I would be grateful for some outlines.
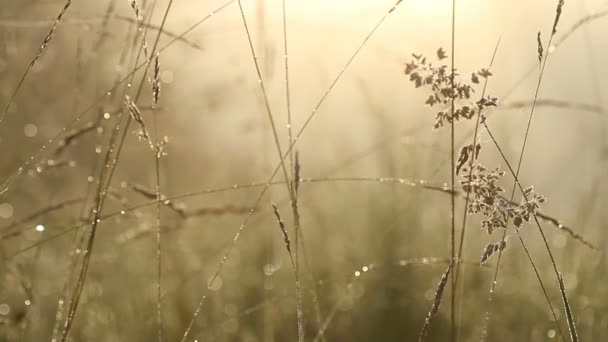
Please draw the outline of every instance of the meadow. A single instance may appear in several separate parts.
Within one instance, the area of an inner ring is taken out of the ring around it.
[[[483,1],[479,0],[193,0],[3,1],[0,13],[0,341],[563,341],[602,341],[608,339],[608,244],[605,179],[608,163],[608,125],[605,106],[608,3],[598,0]]]

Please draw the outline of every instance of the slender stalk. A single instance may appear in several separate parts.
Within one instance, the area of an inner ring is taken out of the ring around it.
[[[455,250],[455,191],[455,120],[454,118],[456,93],[455,88],[455,31],[456,9],[456,0],[452,0],[451,42],[451,77],[450,81],[451,85],[451,95],[450,112],[451,116],[450,145],[450,157],[451,161],[450,170],[450,187],[452,192],[450,197],[451,201],[451,228],[450,232],[451,246],[451,258],[452,262],[447,272],[450,273],[449,270],[455,268],[456,259]],[[450,338],[452,342],[455,342],[456,338],[455,313],[455,308],[457,280],[453,271],[450,275],[451,283],[451,299],[450,322]]]
[[[370,183],[375,184],[395,184],[451,195],[450,189],[446,190],[443,185],[433,185],[424,180],[415,180],[403,178],[379,177],[327,177],[323,178],[300,178],[301,183],[315,183],[324,184],[340,182]],[[284,185],[284,181],[275,181],[271,182],[255,182],[243,184],[237,184],[176,195],[165,199],[165,200],[172,201],[206,195],[247,189],[262,188],[278,185]],[[537,217],[552,224],[556,229],[566,232],[573,238],[595,251],[600,251],[598,247],[576,234],[572,229],[561,224],[558,218],[540,212],[536,212]],[[39,241],[21,249],[10,255],[5,256],[7,260],[17,256],[37,247],[61,237],[73,231],[84,228],[88,224],[79,224],[59,232],[45,240]],[[131,212],[156,205],[156,198],[153,201],[133,206],[103,215],[101,219],[106,220],[118,217]],[[251,215],[255,212],[255,208],[251,208],[247,211],[247,215]],[[510,205],[517,206],[517,203],[511,202]],[[463,196],[461,192],[457,192],[458,196]]]
[[[162,272],[161,225],[161,208],[162,202],[160,172],[160,160],[162,153],[162,147],[158,133],[158,124],[157,111],[154,111],[153,119],[156,142],[154,153],[155,164],[156,192],[156,209],[157,213],[156,222],[156,251],[157,271],[156,288],[157,292],[156,300],[158,337],[158,341],[162,342],[163,338],[162,302],[162,286],[161,288]]]
[[[291,186],[292,196],[291,204],[294,222],[295,238],[295,272],[297,316],[298,338],[298,342],[303,342],[305,337],[304,332],[304,322],[301,291],[300,274],[300,260],[299,253],[301,233],[299,209],[298,208],[298,193],[300,181],[300,166],[297,153],[296,151],[294,170],[294,179]]]
[[[289,145],[293,144],[292,114],[291,109],[290,79],[289,73],[288,44],[287,25],[286,4],[286,0],[282,0],[282,7],[283,29],[284,66],[285,78],[285,95],[286,103],[287,119],[288,137]],[[290,164],[290,168],[292,171],[291,177],[294,177],[293,173],[294,167],[294,158],[293,153],[291,150],[289,153]]]
[[[462,225],[458,250],[456,258],[457,262],[454,272],[455,282],[453,283],[458,284],[460,268],[460,260],[462,259],[463,247],[468,215],[468,209],[471,191],[470,187],[466,192],[463,212]],[[478,142],[478,136],[480,123],[482,115],[482,106],[478,105],[477,115],[473,137],[472,145],[474,149]],[[468,179],[472,179],[473,171],[478,158],[478,153],[473,153],[471,164],[469,168]],[[500,38],[496,45],[489,64],[488,71],[492,68],[500,42]],[[484,98],[486,93],[489,78],[486,76],[480,100]],[[464,282],[463,284],[462,294],[464,297]],[[457,330],[460,334],[460,329]]]

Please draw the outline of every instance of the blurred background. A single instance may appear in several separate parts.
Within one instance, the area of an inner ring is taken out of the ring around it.
[[[237,1],[173,1],[161,34],[159,30],[169,1],[139,0],[140,20],[127,0],[73,1],[12,101],[15,89],[66,2],[52,0],[2,1],[0,8],[0,105],[12,102],[0,124],[0,180],[7,181],[0,196],[0,339],[4,341],[40,341],[58,337],[81,264],[95,213],[96,193],[114,127],[122,131],[129,113],[124,104],[125,93],[135,100],[152,139],[167,138],[160,161],[161,222],[163,334],[166,340],[180,340],[202,296],[206,298],[187,341],[288,341],[297,339],[294,270],[270,203],[276,203],[294,245],[293,217],[285,184],[271,185],[260,201],[256,201],[279,160],[247,35]],[[286,13],[292,128],[295,135],[314,113],[296,144],[303,178],[298,199],[303,242],[300,255],[305,340],[350,341],[416,340],[450,256],[450,195],[438,190],[450,181],[450,128],[433,131],[434,110],[424,105],[429,92],[414,87],[403,71],[413,52],[434,58],[438,47],[451,54],[451,1],[403,0],[370,37],[373,28],[393,7],[395,0],[286,0]],[[519,180],[549,198],[540,211],[558,220],[542,224],[567,288],[582,341],[599,341],[608,338],[608,315],[606,215],[607,127],[605,90],[608,77],[608,2],[581,0],[566,2],[547,63]],[[156,339],[157,225],[155,152],[138,135],[139,125],[130,124],[107,191],[81,300],[70,337],[74,341],[148,341]],[[550,36],[557,1],[462,0],[456,5],[455,64],[463,76],[488,66],[498,43],[486,94],[499,97],[499,106],[488,112],[488,124],[513,165],[518,158],[538,77],[537,32],[545,43]],[[502,258],[494,301],[487,303],[497,258],[480,267],[479,258],[487,243],[499,241],[502,231],[490,235],[480,227],[480,216],[469,217],[456,312],[459,341],[479,340],[488,314],[488,341],[539,341],[559,339],[551,313],[519,240],[511,238]],[[245,0],[241,1],[283,153],[289,149],[282,2],[278,0]],[[543,277],[564,333],[567,329],[560,294],[549,258],[536,227],[530,224],[521,232]],[[155,106],[149,79],[154,77],[154,59],[146,76],[142,67],[130,75],[145,59],[139,52],[144,33],[150,54],[158,35],[160,100]],[[450,331],[448,290],[427,340],[447,341]],[[487,134],[481,132],[482,164],[507,169]],[[474,121],[456,125],[457,149],[470,141]],[[561,223],[597,247],[595,251],[556,226]],[[231,252],[216,280],[209,284],[226,252]],[[465,201],[458,200],[456,211],[459,231]],[[508,193],[514,182],[508,175],[501,183]],[[247,224],[235,245],[232,240],[245,220]],[[284,182],[282,171],[273,180]]]

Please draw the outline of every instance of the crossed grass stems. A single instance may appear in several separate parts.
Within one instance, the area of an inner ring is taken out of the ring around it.
[[[266,112],[271,125],[280,162],[269,179],[263,186],[263,188],[255,202],[254,208],[258,207],[265,193],[279,170],[281,170],[285,179],[284,184],[285,184],[292,204],[292,209],[294,218],[295,234],[296,241],[295,246],[295,259],[298,260],[300,254],[298,251],[299,246],[304,244],[298,242],[302,235],[301,229],[298,229],[299,224],[297,208],[297,192],[296,189],[301,177],[296,177],[297,162],[294,165],[293,149],[298,139],[306,128],[347,69],[364,46],[386,19],[397,7],[403,1],[397,1],[385,14],[377,23],[365,38],[362,43],[355,51],[316,105],[297,134],[294,137],[291,128],[291,115],[289,85],[288,52],[287,47],[287,23],[285,5],[283,1],[283,25],[285,61],[285,73],[286,77],[285,81],[286,89],[287,107],[289,134],[289,145],[285,153],[282,151],[278,137],[271,109],[268,103],[268,99],[252,41],[247,24],[246,18],[242,7],[240,1],[229,1],[223,5],[196,25],[196,26],[220,11],[227,7],[234,2],[238,2],[241,16],[250,47],[252,57],[258,77],[261,92],[264,99]],[[91,232],[89,236],[86,251],[75,288],[73,292],[67,317],[62,334],[62,340],[66,340],[72,325],[73,320],[75,316],[81,291],[85,281],[88,268],[88,261],[90,257],[94,242],[97,225],[102,216],[101,214],[109,185],[118,162],[119,157],[131,120],[136,117],[132,115],[126,117],[126,124],[123,125],[122,135],[119,134],[121,127],[120,122],[123,116],[119,115],[115,126],[110,137],[104,163],[100,173],[97,190],[95,192],[95,211],[91,225]],[[160,35],[163,31],[165,22],[170,12],[172,1],[170,1],[164,13],[163,21],[159,28],[151,54],[147,50],[147,44],[145,39],[146,31],[150,26],[149,22],[144,26],[137,17],[138,26],[144,29],[136,60],[135,61],[135,66],[130,73],[119,81],[113,88],[108,91],[109,95],[119,88],[117,87],[122,83],[127,80],[131,83],[139,69],[144,68],[144,76],[141,81],[133,103],[137,103],[142,92],[150,62],[150,56],[157,55],[175,42],[182,39],[186,34],[196,27],[192,27],[183,34],[175,37],[170,43],[161,48],[157,47]],[[158,335],[160,341],[162,338],[162,319],[160,306],[161,298],[160,281],[161,277],[160,264],[161,249],[160,246],[160,208],[161,204],[159,166],[160,153],[155,149],[156,190],[157,197],[156,202],[158,214],[157,221],[157,262],[159,267],[158,272],[157,286],[158,290],[157,304],[158,322],[159,330]],[[10,106],[13,101],[31,68],[41,56],[41,52],[48,45],[54,33],[55,28],[70,5],[72,1],[68,1],[60,13],[55,24],[47,36],[38,52],[24,73],[11,98],[0,118],[1,121],[8,112]],[[454,243],[452,249],[453,253],[450,265],[442,278],[446,278],[452,269],[454,269],[452,276],[452,300],[454,300],[456,287],[454,286],[457,282],[460,257],[462,251],[464,232],[466,225],[466,214],[462,216],[464,221],[461,236],[461,240],[458,254],[454,254]],[[238,239],[247,226],[250,218],[254,214],[251,210],[247,215],[245,221],[240,227],[231,245],[219,264],[216,271],[208,286],[213,286],[224,265],[237,245]],[[5,192],[20,175],[22,171],[30,166],[32,160],[37,160],[44,154],[47,145],[45,145],[37,153],[18,169],[12,176],[8,178],[1,192]],[[515,192],[515,186],[519,187],[527,203],[526,192],[519,182],[518,177],[519,169],[523,156],[524,146],[520,155],[520,159],[517,172],[512,169],[506,158],[500,149],[500,146],[492,136],[492,140],[498,149],[503,159],[507,164],[515,181],[513,192]],[[573,321],[570,310],[568,308],[562,278],[553,259],[552,262],[559,280],[560,287],[565,304],[568,321],[571,332],[571,337],[574,341],[576,334],[573,325]],[[303,327],[303,318],[301,314],[301,297],[298,293],[299,281],[296,280],[296,290],[298,318],[298,339],[303,340],[304,336]],[[82,117],[88,113],[90,109],[94,108],[104,96],[95,102],[84,111],[76,116],[68,126],[64,127],[60,133],[52,139],[49,145],[67,132],[67,128],[78,122]],[[182,340],[186,340],[192,328],[196,318],[203,307],[207,297],[203,296],[200,301],[189,325],[185,332]],[[532,106],[529,123],[530,122],[534,111],[534,107],[538,96],[538,91],[543,73],[541,70],[536,94]],[[537,218],[537,213],[533,210],[534,219],[542,235],[549,253],[551,253]],[[452,176],[455,173],[454,168],[454,136],[452,133]],[[450,192],[453,204],[456,193],[454,187],[454,182],[452,179]],[[297,280],[300,273],[298,262],[294,262],[294,271]],[[452,46],[452,74],[455,74],[454,61],[454,46]],[[146,61],[138,65],[142,50],[144,53]],[[290,171],[288,172],[284,160],[289,156],[290,166]],[[451,103],[451,115],[454,116],[454,99],[452,96]],[[555,28],[559,14],[555,21],[550,40],[552,40],[555,33]],[[482,123],[486,131],[490,135],[491,133],[484,119]],[[451,77],[450,81],[452,90],[454,89],[454,82],[455,78]],[[141,129],[145,131],[145,127],[143,120],[139,122]],[[152,9],[149,13],[151,18],[156,2],[153,3]],[[546,54],[542,67],[543,71],[548,56]],[[502,247],[496,250],[499,254],[499,261],[502,251]],[[523,245],[523,240],[519,234],[518,229],[515,230]],[[446,281],[441,280],[440,285],[445,286]],[[455,334],[452,327],[451,335],[453,339]],[[532,266],[536,269],[532,260],[528,253]],[[469,197],[470,191],[466,191],[466,197]],[[561,14],[561,4],[557,12]],[[156,69],[158,69],[158,56],[156,62]],[[452,239],[454,239],[454,229],[452,229]],[[542,282],[539,276],[539,281],[544,288]],[[477,139],[477,134],[474,134],[474,139]],[[453,16],[455,16],[455,9],[453,9]],[[452,313],[452,323],[454,319],[454,315]],[[157,93],[154,97],[158,100]],[[156,115],[154,115],[154,121],[156,121]],[[478,114],[477,119],[482,118]],[[476,124],[476,132],[479,123]],[[452,209],[452,217],[455,216]],[[582,24],[577,23],[579,28]],[[451,40],[454,42],[454,35]],[[574,31],[569,31],[569,35]],[[470,146],[476,146],[475,143]],[[435,304],[438,304],[436,298]],[[452,310],[454,309],[454,305],[452,305]],[[494,287],[496,282],[491,286]],[[547,46],[551,46],[550,42]],[[306,252],[304,256],[306,260]],[[313,273],[309,270],[309,274]],[[559,329],[559,324],[556,323]]]

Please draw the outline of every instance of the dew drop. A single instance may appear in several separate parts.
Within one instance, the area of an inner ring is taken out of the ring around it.
[[[38,129],[36,125],[32,124],[26,124],[24,127],[24,135],[31,138],[36,136],[38,132]]]
[[[0,205],[0,218],[8,219],[9,218],[13,216],[14,210],[13,206],[9,203],[3,203],[1,204]]]
[[[10,306],[8,304],[2,303],[4,304],[0,304],[0,315],[7,315],[10,311]]]

